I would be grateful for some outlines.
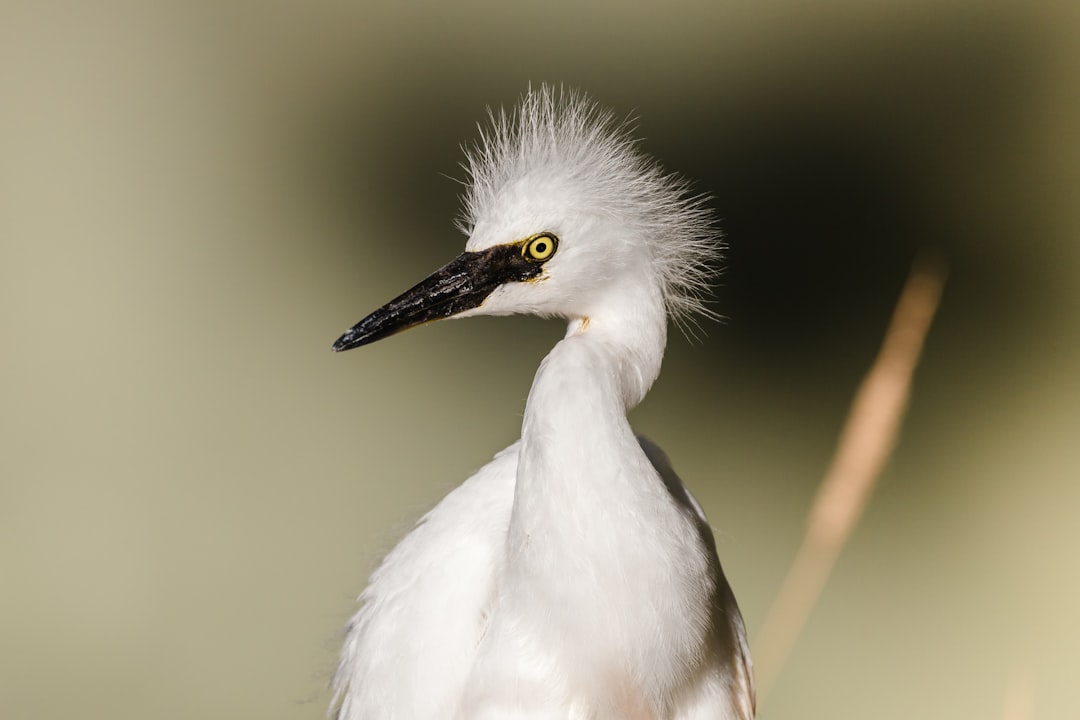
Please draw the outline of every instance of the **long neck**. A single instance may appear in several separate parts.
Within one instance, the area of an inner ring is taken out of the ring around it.
[[[526,406],[510,540],[512,544],[533,532],[559,532],[582,525],[566,521],[574,516],[586,524],[590,513],[634,504],[636,498],[654,493],[651,471],[625,416],[628,411],[642,400],[659,373],[666,339],[666,316],[659,292],[643,283],[617,295],[619,302],[595,307],[588,317],[572,321],[566,337],[548,354],[537,373]]]
[[[561,407],[566,411],[579,410],[582,416],[588,415],[591,403],[614,404],[623,415],[641,402],[659,374],[666,344],[666,312],[658,289],[642,283],[611,294],[611,299],[596,303],[588,315],[571,321],[566,336],[546,357],[535,377],[526,409],[526,425],[531,417],[542,416]],[[573,385],[578,392],[570,394],[568,385]],[[546,394],[553,388],[558,395],[551,397]],[[580,401],[587,401],[585,407],[578,407]]]
[[[641,400],[659,373],[666,336],[665,315],[661,298],[645,289],[636,298],[620,292],[618,305],[594,308],[589,317],[572,322],[567,335],[547,356],[537,374],[527,404],[503,571],[500,575],[499,611],[513,629],[512,663],[525,656],[526,677],[536,673],[537,658],[569,671],[563,679],[577,696],[613,711],[603,717],[669,717],[664,700],[700,654],[709,611],[710,566],[697,524],[672,497],[633,434],[625,413]],[[615,706],[604,688],[619,687]]]

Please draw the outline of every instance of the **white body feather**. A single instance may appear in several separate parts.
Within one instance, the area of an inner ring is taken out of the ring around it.
[[[569,332],[541,364],[529,395],[520,439],[431,510],[375,571],[350,626],[335,683],[340,720],[627,720],[750,720],[754,711],[753,680],[741,617],[721,569],[707,520],[658,448],[633,435],[625,414],[643,398],[661,369],[668,313],[695,308],[707,238],[705,216],[698,202],[681,200],[685,186],[648,164],[609,120],[579,98],[557,101],[549,89],[529,93],[519,116],[496,120],[496,130],[473,160],[469,250],[478,250],[541,230],[557,233],[562,244],[540,280],[500,286],[473,314],[533,312],[569,318]],[[672,276],[691,265],[695,273]]]

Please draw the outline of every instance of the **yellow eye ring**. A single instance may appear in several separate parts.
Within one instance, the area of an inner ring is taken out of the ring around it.
[[[549,259],[556,251],[558,244],[558,240],[555,235],[546,232],[540,233],[528,239],[522,247],[522,256],[527,260],[531,262],[543,262]]]

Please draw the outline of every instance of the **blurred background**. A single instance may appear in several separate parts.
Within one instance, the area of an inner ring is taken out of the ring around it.
[[[6,718],[321,718],[342,628],[373,565],[425,509],[516,437],[533,370],[564,328],[529,317],[438,324],[338,357],[328,347],[344,328],[458,253],[459,144],[474,141],[486,107],[512,104],[530,81],[572,84],[638,122],[644,148],[713,196],[729,246],[715,308],[727,318],[693,344],[673,332],[663,375],[631,422],[664,447],[708,512],[753,640],[801,539],[806,511],[828,463],[853,392],[872,361],[913,257],[925,247],[944,254],[951,272],[922,360],[899,447],[760,716],[764,718],[995,718],[1028,706],[1018,717],[1080,718],[1080,201],[1080,14],[1076,2],[927,2],[622,3],[346,2],[4,2],[0,6],[0,713]]]

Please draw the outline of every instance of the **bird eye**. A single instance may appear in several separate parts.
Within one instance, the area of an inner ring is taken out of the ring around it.
[[[522,248],[522,255],[526,260],[534,262],[542,262],[548,260],[554,253],[557,248],[558,241],[556,237],[549,233],[542,233],[533,237],[526,241]]]

